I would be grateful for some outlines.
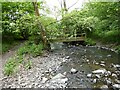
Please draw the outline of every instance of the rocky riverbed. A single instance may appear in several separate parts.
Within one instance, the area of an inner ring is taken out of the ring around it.
[[[16,74],[13,76],[4,76],[3,80],[3,88],[49,88],[102,88],[111,88],[113,89],[120,88],[120,56],[113,51],[103,47],[84,46],[66,45],[60,44],[56,46],[57,48],[54,47],[52,52],[49,52],[42,56],[36,57],[38,58],[32,58],[31,56],[30,60],[32,61],[32,68],[29,70],[25,70],[23,66],[21,65],[19,68],[20,71]],[[62,47],[59,48],[59,45],[62,45]]]

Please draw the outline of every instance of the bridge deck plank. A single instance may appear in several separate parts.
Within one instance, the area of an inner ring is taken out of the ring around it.
[[[55,41],[58,42],[64,42],[77,41],[84,41],[85,39],[85,37],[73,37],[69,38],[70,37],[66,38],[62,38],[50,39],[49,40],[53,42]]]

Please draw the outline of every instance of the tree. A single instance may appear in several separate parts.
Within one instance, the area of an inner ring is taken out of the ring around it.
[[[45,48],[46,46],[48,41],[47,40],[45,29],[41,22],[38,20],[38,26],[40,30],[42,36],[42,40],[44,45]],[[33,3],[33,4],[35,12],[36,17],[40,17],[40,13],[39,12],[37,0],[34,2]]]

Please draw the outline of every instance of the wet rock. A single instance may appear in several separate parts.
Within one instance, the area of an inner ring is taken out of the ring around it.
[[[104,64],[105,64],[105,61],[102,61],[99,63]]]
[[[45,73],[49,73],[48,69],[46,72],[45,70]]]
[[[107,57],[111,57],[113,55],[108,54],[110,55],[107,55]]]
[[[105,65],[106,64],[101,64],[99,65],[104,67]]]
[[[90,78],[92,77],[92,74],[87,74],[87,77]]]
[[[120,89],[120,84],[114,84],[113,87],[116,88]]]
[[[62,62],[66,62],[68,60],[64,59],[63,60]]]
[[[115,66],[113,67],[120,68],[120,65],[116,64],[117,65],[113,65]]]
[[[108,86],[106,85],[104,85],[100,87],[100,89],[104,89],[103,90],[108,88]]]
[[[41,83],[45,83],[48,79],[49,78],[43,77]]]
[[[97,74],[95,75],[97,78],[101,78],[101,76]]]
[[[72,74],[74,74],[78,72],[76,69],[72,68],[71,71]]]
[[[66,76],[67,74],[67,72],[65,72],[62,74]]]
[[[111,85],[112,83],[111,79],[110,78],[106,79],[108,78],[105,79],[107,85]]]
[[[71,52],[71,54],[74,54],[74,52]]]
[[[70,56],[66,56],[66,59],[70,59]]]
[[[98,65],[100,63],[96,62],[95,64]]]
[[[86,61],[87,62],[89,62],[88,58]]]
[[[110,71],[106,71],[105,74],[105,76],[110,76],[111,74],[111,72]]]
[[[120,84],[120,80],[116,79],[115,78],[115,82],[119,84]]]
[[[97,81],[97,79],[93,79],[93,83],[96,83]]]
[[[52,78],[52,81],[54,79],[58,79],[65,78],[65,76],[63,74],[59,73],[57,75]]]
[[[51,79],[51,81],[49,82],[54,83],[58,83],[63,84],[67,82],[68,80],[68,78],[61,78],[63,79],[59,78],[55,78],[57,79]]]
[[[118,76],[114,73],[112,73],[112,77],[118,78],[116,77]]]
[[[92,73],[97,74],[104,74],[106,71],[106,69],[102,68],[94,71],[92,71]]]
[[[112,52],[114,52],[114,49],[111,49]]]
[[[51,72],[52,72],[52,71],[51,67],[48,71]]]

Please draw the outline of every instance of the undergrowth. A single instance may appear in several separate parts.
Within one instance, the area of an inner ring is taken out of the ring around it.
[[[93,40],[89,38],[86,38],[84,43],[86,44],[84,45],[96,45],[96,42]]]
[[[28,41],[29,42],[26,42],[24,46],[18,49],[17,54],[17,55],[13,57],[8,59],[8,61],[5,65],[4,70],[4,74],[8,76],[13,74],[13,73],[17,72],[17,68],[21,63],[25,68],[26,69],[30,69],[32,66],[32,61],[30,59],[26,60],[25,59],[26,54],[27,55],[35,57],[41,55],[42,53],[43,47],[42,43],[40,43],[37,45],[33,43]]]

